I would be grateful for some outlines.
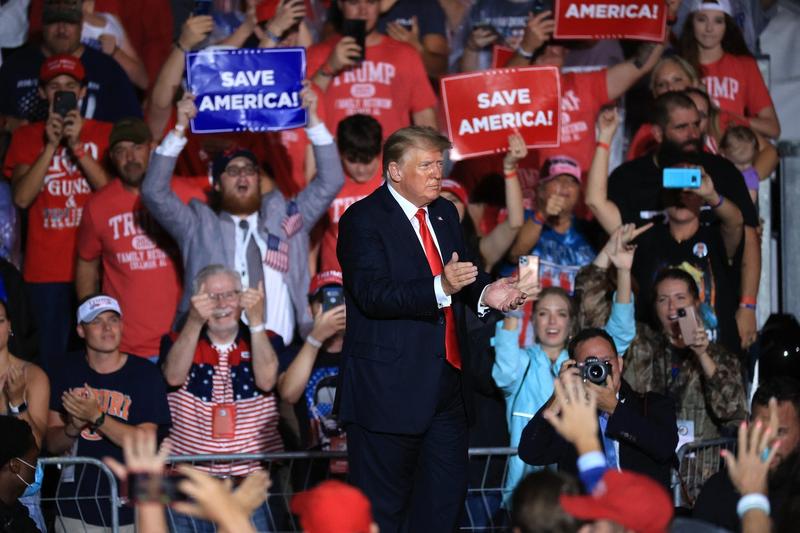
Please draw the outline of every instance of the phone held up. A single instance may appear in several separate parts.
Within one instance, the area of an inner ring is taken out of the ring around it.
[[[128,499],[132,505],[149,502],[167,505],[177,501],[185,501],[189,498],[178,489],[178,484],[186,477],[182,475],[174,474],[131,473],[128,477],[126,482]]]
[[[194,0],[194,3],[192,13],[193,16],[204,16],[211,15],[212,9],[212,0]]]
[[[519,279],[528,281],[534,280],[538,280],[539,276],[539,257],[535,255],[524,255],[519,257],[518,261],[519,267]]]
[[[344,293],[342,287],[335,286],[333,287],[324,287],[322,290],[322,310],[324,312],[339,306],[344,305]]]
[[[683,341],[686,346],[694,345],[696,341],[695,337],[698,325],[694,307],[686,307],[686,308],[677,309],[679,330]]]
[[[361,54],[356,58],[360,63],[365,59],[366,47],[366,21],[362,19],[345,19],[342,23],[342,35],[354,38],[354,39],[361,49]]]
[[[77,108],[77,98],[74,92],[70,91],[57,91],[54,96],[53,107],[53,112],[64,117],[71,111]]]
[[[700,169],[696,168],[664,168],[662,176],[662,184],[664,188],[675,189],[691,188],[696,189],[700,187],[702,179]]]

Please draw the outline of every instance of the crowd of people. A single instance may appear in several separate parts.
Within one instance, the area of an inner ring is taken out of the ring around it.
[[[694,531],[709,524],[750,533],[793,530],[800,501],[800,376],[752,377],[759,332],[756,314],[762,260],[758,189],[777,169],[781,120],[757,64],[754,9],[761,24],[774,14],[774,1],[668,0],[665,41],[557,41],[551,3],[534,0],[30,0],[0,2],[0,6],[25,5],[12,13],[28,31],[2,52],[0,68],[0,159],[6,183],[0,185],[0,523],[0,532],[109,531],[108,479],[83,464],[45,472],[37,457],[62,455],[104,459],[128,489],[144,475],[166,478],[166,455],[263,454],[285,451],[347,451],[348,459],[324,460],[287,474],[251,459],[180,468],[179,491],[193,499],[164,507],[164,494],[138,493],[119,509],[120,532],[277,531],[295,522],[310,533],[479,530],[548,531]],[[300,97],[307,114],[306,127],[267,132],[193,133],[191,123],[199,109],[186,79],[186,54],[197,49],[304,47],[308,65]],[[516,130],[496,154],[450,162],[439,80],[448,74],[504,67],[556,66],[562,91],[559,147],[531,148]],[[679,445],[722,437],[738,438],[738,451],[725,453],[727,468],[687,489],[699,496],[675,518],[669,493]],[[485,478],[468,467],[468,446],[516,447],[494,492],[471,496]],[[286,510],[267,496],[270,485],[282,492],[303,492]],[[56,510],[39,503],[51,477],[58,486]],[[695,177],[695,184],[669,185],[666,171]],[[352,20],[365,21],[363,42],[344,30]],[[498,49],[507,49],[510,60],[498,65]]]

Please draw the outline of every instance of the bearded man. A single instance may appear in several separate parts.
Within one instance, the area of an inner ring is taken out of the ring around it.
[[[178,156],[186,143],[185,128],[197,112],[192,95],[188,94],[177,104],[177,126],[168,133],[152,157],[142,188],[142,196],[145,206],[158,222],[175,240],[180,248],[184,270],[184,291],[176,316],[176,325],[180,327],[193,292],[189,283],[202,268],[211,264],[221,264],[238,273],[245,288],[258,288],[261,283],[265,294],[265,324],[249,324],[252,329],[265,328],[279,334],[287,345],[292,341],[296,326],[302,335],[308,333],[313,322],[308,308],[306,292],[310,279],[308,265],[309,233],[344,184],[344,174],[333,138],[317,115],[317,99],[313,90],[305,89],[300,93],[308,113],[307,133],[312,144],[319,174],[294,200],[288,200],[276,189],[262,195],[258,159],[248,150],[233,149],[219,155],[213,160],[212,171],[215,209],[193,199],[187,206],[170,190],[169,183]]]

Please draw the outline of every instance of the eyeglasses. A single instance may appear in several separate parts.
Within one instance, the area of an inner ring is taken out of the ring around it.
[[[238,297],[241,292],[242,291],[236,290],[217,293],[209,293],[207,294],[210,299],[216,302],[223,301],[232,301],[238,298]]]
[[[223,172],[227,174],[232,177],[237,177],[241,175],[247,176],[251,176],[257,174],[257,170],[255,166],[251,165],[245,165],[243,166],[228,166]]]

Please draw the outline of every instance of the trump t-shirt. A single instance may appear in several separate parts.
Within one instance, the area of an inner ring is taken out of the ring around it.
[[[145,357],[159,355],[161,336],[168,332],[181,296],[182,281],[180,275],[181,259],[176,245],[145,209],[139,195],[125,188],[119,179],[114,179],[108,185],[97,192],[86,204],[78,235],[78,254],[85,262],[102,258],[102,290],[120,302],[125,323],[120,349],[124,352]],[[171,186],[184,203],[193,198],[205,201],[204,192],[187,178],[174,178]],[[200,178],[206,184],[208,179]]]
[[[354,67],[342,71],[332,78],[324,94],[325,122],[330,132],[335,132],[339,121],[353,114],[364,114],[372,116],[381,123],[384,139],[397,130],[411,124],[410,114],[434,107],[438,102],[429,82],[420,55],[409,45],[382,35],[379,44],[367,47],[365,60]],[[337,35],[308,49],[308,72],[313,74],[322,66],[342,36]]]
[[[755,116],[765,108],[773,106],[771,98],[756,62],[752,57],[732,55],[725,53],[721,59],[713,63],[701,66],[702,74],[702,81],[706,86],[709,96],[721,111],[750,117]]]
[[[77,229],[80,224],[84,205],[93,191],[76,159],[64,145],[58,147],[45,174],[43,186],[28,210],[28,230],[23,271],[24,281],[37,283],[58,282],[72,282],[74,278],[75,253]],[[18,164],[33,165],[43,150],[45,139],[45,122],[38,122],[18,128],[15,132],[5,162],[5,173],[9,178]],[[84,118],[80,136],[84,151],[98,161],[102,161],[107,148],[112,124]]]

